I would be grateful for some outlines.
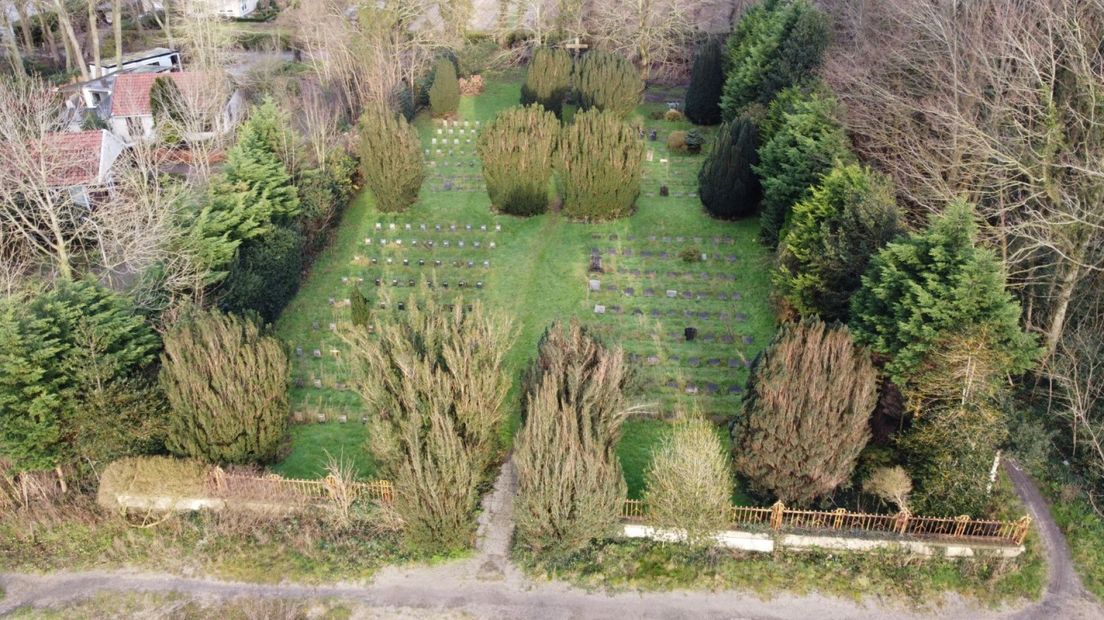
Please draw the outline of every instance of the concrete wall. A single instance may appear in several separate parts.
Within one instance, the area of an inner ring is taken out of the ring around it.
[[[747,551],[770,553],[777,548],[800,550],[824,549],[857,552],[885,550],[909,553],[927,557],[942,556],[957,558],[968,558],[978,556],[1013,558],[1025,552],[1024,546],[987,544],[970,544],[935,541],[903,540],[817,535],[784,534],[776,536],[769,534],[731,530],[719,533],[716,537],[719,546]],[[683,539],[682,532],[637,524],[624,524],[624,535],[629,538],[646,538],[668,542],[676,542]]]

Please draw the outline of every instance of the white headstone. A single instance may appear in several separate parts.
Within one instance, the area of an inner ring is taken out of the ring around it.
[[[667,290],[665,295],[669,298],[676,298],[678,294],[676,290]]]
[[[589,287],[591,291],[599,291],[601,287],[601,284],[599,280],[589,280]]]
[[[605,306],[603,305],[595,305],[594,310],[595,314],[605,314],[606,310]]]

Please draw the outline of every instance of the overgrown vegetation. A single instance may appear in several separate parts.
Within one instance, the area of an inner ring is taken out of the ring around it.
[[[514,336],[510,320],[486,310],[477,302],[466,309],[462,301],[449,310],[433,298],[424,284],[419,295],[408,298],[405,311],[392,321],[375,320],[373,336],[359,329],[349,333],[355,388],[363,400],[369,419],[369,446],[383,476],[392,481],[395,489],[394,507],[404,523],[403,532],[408,547],[429,553],[464,550],[473,544],[478,493],[497,455],[497,440],[505,417],[504,400],[510,383],[502,364]]]
[[[514,501],[515,535],[518,547],[547,557],[568,555],[586,546],[592,540],[610,535],[618,523],[626,493],[625,483],[615,450],[627,411],[625,392],[629,379],[623,351],[604,347],[578,323],[552,325],[541,340],[537,357],[526,377],[524,400],[525,422],[517,438],[514,456],[519,490]]]

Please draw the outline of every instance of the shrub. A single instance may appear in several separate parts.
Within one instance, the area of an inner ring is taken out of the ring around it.
[[[354,326],[363,328],[371,325],[371,307],[368,301],[359,288],[354,285],[350,291],[350,305],[351,321]]]
[[[544,213],[548,205],[548,188],[552,173],[554,152],[560,131],[559,124],[554,115],[538,105],[524,107],[515,107],[503,111],[482,130],[476,142],[492,206],[502,212],[522,216]]]
[[[668,109],[663,115],[663,119],[669,122],[677,122],[682,121],[684,117],[683,113],[676,109]]]
[[[309,255],[321,250],[329,231],[337,216],[350,202],[356,191],[357,161],[343,149],[339,149],[327,155],[326,167],[306,170],[298,175],[297,183],[300,197],[301,213],[298,219],[304,240],[304,253]]]
[[[467,78],[461,78],[457,81],[460,94],[464,96],[473,96],[481,94],[485,88],[485,81],[481,75],[473,75]]]
[[[643,147],[634,130],[612,113],[593,110],[577,114],[573,124],[564,128],[557,160],[564,192],[564,214],[570,217],[589,221],[614,219],[630,214],[638,195],[643,163]]]
[[[249,241],[240,246],[238,256],[231,265],[223,287],[224,291],[218,305],[225,311],[240,314],[255,312],[267,322],[273,322],[298,290],[303,262],[303,238],[296,230],[280,225],[264,236]]]
[[[776,247],[782,235],[793,205],[809,197],[824,175],[840,162],[847,163],[853,159],[844,131],[835,119],[836,102],[833,97],[811,92],[805,97],[792,102],[790,109],[781,115],[781,123],[777,130],[758,150],[759,163],[753,167],[763,186],[761,238],[770,247]]]
[[[695,57],[690,83],[686,94],[684,108],[686,117],[696,125],[714,125],[721,122],[720,99],[725,79],[724,72],[723,46],[721,40],[714,37],[704,43]]]
[[[754,214],[762,197],[762,190],[758,178],[752,168],[758,164],[758,133],[755,124],[748,119],[742,117],[721,127],[699,172],[699,196],[707,211],[715,218],[732,219]]]
[[[851,300],[861,285],[861,278],[873,256],[901,231],[893,186],[887,178],[854,164],[836,166],[826,175],[808,198],[794,206],[791,224],[780,246],[778,266],[774,279],[775,290],[788,305],[802,315],[817,314],[825,321],[847,321]]]
[[[702,147],[704,143],[704,138],[700,132],[696,129],[687,130],[684,141],[687,151],[694,154],[700,153]]]
[[[447,59],[443,58],[438,60],[434,73],[433,83],[429,90],[429,98],[430,108],[434,117],[445,117],[453,115],[458,111],[460,92],[455,65]]]
[[[269,461],[275,456],[286,433],[289,413],[288,398],[288,360],[282,344],[275,338],[264,334],[254,321],[212,311],[197,314],[166,335],[160,379],[171,408],[167,446],[173,453],[214,462],[237,463],[261,463]]]
[[[449,552],[469,547],[473,541],[479,490],[495,458],[498,437],[506,414],[503,403],[511,381],[502,364],[514,336],[508,318],[488,313],[478,302],[467,312],[461,299],[450,311],[441,306],[423,285],[417,296],[410,295],[406,311],[384,322],[377,317],[373,335],[364,330],[354,330],[348,337],[351,346],[353,385],[363,400],[369,419],[370,450],[387,478],[395,485],[394,507],[404,522],[404,535],[410,548],[426,552]]]
[[[731,505],[732,478],[728,458],[728,450],[722,443],[714,427],[700,416],[679,423],[658,448],[648,471],[645,501],[651,521],[657,527],[672,528],[680,532],[690,544],[710,544],[717,532],[726,529]]]
[[[585,55],[579,63],[576,73],[576,89],[579,94],[582,110],[596,109],[610,112],[622,118],[628,117],[640,103],[644,85],[638,72],[628,60],[618,55],[601,52],[590,52]]]
[[[687,147],[686,140],[687,132],[683,131],[671,131],[667,137],[666,142],[668,150],[672,152],[687,152]]]
[[[909,510],[908,496],[912,491],[912,482],[906,470],[899,466],[876,468],[863,483],[862,487],[864,492],[875,495],[885,502],[894,505],[898,511],[905,512]]]
[[[768,104],[778,92],[789,86],[802,83],[812,78],[822,62],[829,38],[829,28],[827,18],[806,0],[769,0],[746,11],[727,42],[728,68],[720,104],[724,119],[729,120],[738,117],[749,104]]]
[[[365,111],[360,123],[360,156],[362,175],[366,185],[376,198],[377,206],[382,212],[398,212],[404,210],[416,201],[425,175],[419,139],[414,131],[405,120],[382,106],[374,106]]]
[[[106,466],[100,476],[97,498],[99,505],[110,510],[118,508],[117,498],[121,495],[164,496],[180,498],[189,497],[205,497],[206,483],[209,467],[200,461],[162,456],[145,456],[119,459]]]
[[[561,117],[563,102],[571,88],[572,60],[567,51],[559,48],[538,48],[534,53],[528,67],[526,79],[521,92],[521,103],[526,106],[537,103],[553,113],[557,118]]]
[[[585,547],[590,541],[612,534],[617,527],[627,489],[615,450],[626,413],[624,393],[629,381],[623,351],[604,347],[575,321],[569,325],[555,324],[542,337],[537,358],[526,375],[523,402],[525,421],[515,443],[514,462],[517,470],[518,490],[514,502],[517,545],[548,557],[567,555]]]
[[[0,301],[0,452],[17,471],[42,470],[73,463],[98,465],[101,461],[130,453],[141,444],[146,425],[160,420],[155,398],[138,383],[141,374],[155,358],[159,343],[155,333],[136,312],[132,302],[93,281],[61,281],[29,300],[9,296]],[[129,398],[117,398],[121,392]]]
[[[850,477],[859,455],[869,438],[869,418],[877,399],[877,375],[868,354],[853,345],[847,327],[830,327],[816,319],[783,325],[770,345],[753,366],[740,419],[734,427],[737,467],[758,490],[767,492],[786,503],[804,504],[833,490]]]
[[[682,249],[679,253],[679,258],[684,262],[689,263],[700,262],[702,259],[702,254],[700,248],[696,247],[689,247]]]
[[[1006,290],[1003,270],[992,252],[977,245],[977,227],[972,206],[962,201],[950,204],[944,213],[933,218],[927,229],[887,245],[872,260],[852,303],[851,322],[857,341],[869,345],[874,352],[890,359],[885,368],[889,377],[902,388],[916,382],[917,374],[924,370],[926,360],[951,338],[973,334],[988,342],[978,348],[995,353],[993,375],[1000,376],[1024,371],[1031,367],[1039,352],[1035,339],[1019,326],[1020,306]],[[937,369],[948,364],[944,361],[934,363]]]

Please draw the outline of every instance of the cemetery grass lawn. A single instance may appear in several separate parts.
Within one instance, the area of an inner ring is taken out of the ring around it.
[[[750,360],[774,335],[774,317],[768,301],[770,258],[757,240],[758,218],[735,222],[714,221],[705,214],[696,195],[696,174],[702,156],[671,154],[669,171],[658,162],[667,155],[665,134],[690,125],[652,120],[647,116],[664,104],[642,104],[637,120],[659,131],[659,141],[645,143],[656,152],[648,167],[635,215],[615,222],[596,224],[570,222],[556,214],[519,218],[492,213],[476,157],[468,154],[451,158],[434,155],[445,139],[462,142],[449,148],[471,150],[465,135],[436,133],[443,127],[423,113],[414,122],[431,162],[418,202],[403,214],[380,214],[369,191],[362,191],[345,212],[329,246],[319,256],[299,292],[277,321],[276,332],[293,352],[291,403],[297,420],[314,422],[321,413],[329,421],[346,414],[348,422],[325,431],[295,430],[288,458],[273,469],[291,477],[317,475],[322,467],[311,459],[325,459],[324,451],[362,445],[360,400],[348,387],[343,342],[330,328],[347,329],[350,310],[340,305],[359,276],[359,287],[372,304],[389,300],[388,313],[411,293],[406,281],[435,276],[452,284],[448,291],[437,288],[433,293],[451,302],[459,299],[458,282],[465,280],[464,304],[476,299],[511,318],[518,336],[506,360],[506,370],[515,379],[506,402],[508,417],[500,442],[508,450],[520,422],[520,379],[545,329],[555,321],[577,316],[609,344],[622,344],[630,352],[647,350],[659,333],[681,328],[683,318],[655,320],[628,314],[595,316],[595,299],[587,289],[588,256],[594,247],[630,247],[629,235],[644,243],[649,235],[686,237],[685,245],[695,245],[691,237],[705,238],[701,251],[737,254],[739,263],[717,261],[690,265],[673,259],[653,268],[732,272],[743,299],[733,308],[747,314],[746,322],[731,328],[755,341],[751,345],[734,344],[732,356]],[[730,416],[739,408],[740,394],[691,395],[663,386],[660,375],[741,387],[746,379],[746,368],[706,367],[704,354],[700,369],[671,365],[642,371],[644,390],[633,399],[665,414],[698,409],[708,415]],[[483,95],[461,98],[458,120],[488,122],[502,109],[518,104],[521,76],[515,73],[490,80]],[[622,452],[626,477],[634,494],[639,494],[650,451],[665,422],[630,422]],[[674,307],[682,300],[636,298],[641,311]],[[696,355],[695,343],[676,341],[662,345],[670,354]],[[658,183],[667,182],[678,192],[669,197],[658,197]],[[679,288],[702,289],[688,270]],[[719,335],[727,326],[719,323],[702,328]],[[710,239],[725,236],[733,243],[715,247]],[[715,302],[702,302],[697,308],[720,309]],[[427,238],[437,242],[431,253],[423,245]],[[666,250],[676,254],[682,246],[673,243]],[[375,277],[383,278],[384,287],[375,287]],[[432,266],[433,259],[443,260],[441,267]],[[622,258],[607,259],[612,267]],[[423,243],[411,248],[411,238]],[[428,260],[419,269],[417,259]]]
[[[284,477],[295,479],[320,479],[327,475],[326,466],[331,456],[351,463],[360,479],[370,479],[376,472],[375,464],[366,449],[367,437],[367,426],[357,422],[343,423],[327,422],[323,423],[294,425],[291,429],[288,452],[271,470]]]

